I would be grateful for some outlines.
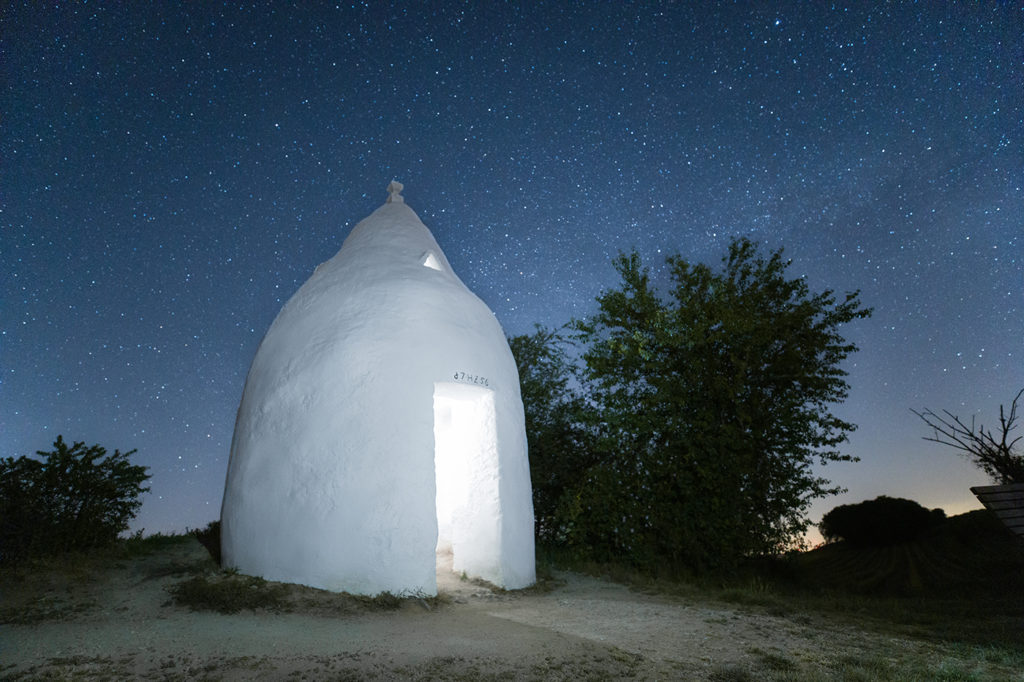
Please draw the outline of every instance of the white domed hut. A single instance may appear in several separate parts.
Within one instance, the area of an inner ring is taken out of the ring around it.
[[[392,182],[387,202],[355,226],[337,254],[321,265],[280,311],[259,347],[248,374],[234,432],[221,516],[223,565],[269,579],[358,594],[436,594],[436,552],[452,551],[452,570],[508,588],[522,588],[535,582],[532,497],[517,369],[501,327],[488,307],[458,279],[430,232],[400,195],[402,184]]]

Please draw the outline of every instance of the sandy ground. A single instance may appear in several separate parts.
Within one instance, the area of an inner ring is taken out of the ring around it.
[[[397,610],[327,609],[332,594],[311,591],[325,602],[292,612],[243,612],[230,615],[193,611],[169,603],[168,586],[184,579],[184,569],[209,560],[199,543],[187,543],[146,558],[126,560],[90,580],[48,585],[42,594],[0,585],[0,602],[8,619],[21,609],[34,615],[25,622],[0,624],[0,679],[311,679],[737,679],[744,671],[761,680],[781,656],[808,672],[828,670],[830,659],[874,651],[899,652],[928,645],[831,625],[803,616],[795,620],[716,603],[637,593],[619,584],[570,573],[557,573],[553,589],[504,592],[467,582],[444,570],[439,604],[409,599]]]

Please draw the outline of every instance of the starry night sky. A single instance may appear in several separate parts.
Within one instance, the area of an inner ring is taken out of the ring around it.
[[[218,517],[235,415],[249,364],[274,315],[317,266],[335,254],[351,227],[385,201],[388,180],[402,180],[406,201],[431,229],[461,279],[491,307],[509,335],[589,315],[599,292],[618,283],[610,262],[617,252],[636,248],[661,282],[665,254],[717,263],[732,236],[744,235],[786,254],[813,289],[858,290],[875,315],[843,329],[862,349],[847,364],[852,393],[838,413],[860,425],[846,449],[863,460],[822,470],[850,493],[815,504],[812,520],[835,505],[890,494],[956,513],[977,505],[967,488],[988,481],[950,449],[921,440],[929,432],[909,408],[946,408],[989,425],[1024,382],[1024,8],[1018,3],[725,3],[473,3],[362,3],[297,10],[266,4],[90,4],[25,2],[0,8],[0,457],[47,449],[57,436],[138,452],[133,461],[151,467],[151,490],[133,527],[151,532],[200,527]]]

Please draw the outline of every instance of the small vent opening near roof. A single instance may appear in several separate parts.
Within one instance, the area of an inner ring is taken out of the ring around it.
[[[421,257],[421,263],[425,266],[441,272],[442,268],[440,261],[434,253],[427,251]]]

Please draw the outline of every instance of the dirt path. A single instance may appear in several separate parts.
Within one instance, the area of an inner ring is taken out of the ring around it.
[[[68,585],[49,585],[44,596],[19,594],[6,585],[0,595],[5,609],[54,615],[0,626],[0,677],[11,679],[213,679],[236,680],[263,679],[704,679],[749,673],[759,680],[765,671],[795,667],[808,672],[829,670],[836,659],[872,651],[919,651],[927,646],[817,622],[746,612],[726,605],[636,593],[615,583],[570,573],[557,574],[558,586],[548,592],[499,592],[451,577],[440,586],[448,601],[437,606],[410,600],[397,610],[332,613],[314,608],[306,612],[215,614],[168,605],[167,587],[182,579],[181,571],[204,560],[203,548],[191,543],[172,548],[167,554],[128,561],[104,573],[103,579]]]

